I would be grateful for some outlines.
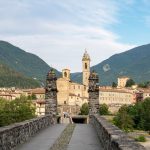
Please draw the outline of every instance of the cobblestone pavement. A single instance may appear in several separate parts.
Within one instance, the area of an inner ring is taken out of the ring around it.
[[[16,149],[17,150],[50,150],[50,148],[55,142],[59,137],[63,131],[65,129],[66,125],[61,124],[58,124],[51,126],[41,131],[33,137],[32,136],[28,142],[18,146]]]
[[[76,126],[73,133],[71,140],[68,146],[68,150],[103,150],[103,148],[101,146],[96,132],[92,125],[88,124],[76,124]]]

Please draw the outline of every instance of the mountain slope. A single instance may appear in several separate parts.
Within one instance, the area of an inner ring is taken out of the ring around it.
[[[33,78],[37,78],[35,79],[42,81],[44,83],[47,72],[51,69],[48,64],[45,63],[42,59],[35,55],[30,53],[26,52],[23,50],[10,44],[10,43],[4,41],[0,41],[0,64],[2,64],[6,65],[10,68],[24,75]],[[60,74],[56,69],[56,73],[59,75]]]
[[[100,77],[100,81],[101,85],[110,85],[113,81],[117,81],[117,77],[120,76],[124,75],[128,76],[132,78],[137,82],[141,82],[145,81],[150,80],[150,44],[145,45],[141,46],[140,46],[127,51],[122,53],[118,54],[112,56],[106,60],[92,67],[91,66],[91,70],[95,70],[99,75]],[[81,75],[79,74],[74,74],[73,77],[74,80],[79,81],[81,80]]]
[[[31,78],[26,77],[23,75],[14,71],[15,70],[12,70],[8,67],[4,65],[0,64],[0,87],[10,87],[25,88],[32,88],[39,87],[40,85],[37,81]]]

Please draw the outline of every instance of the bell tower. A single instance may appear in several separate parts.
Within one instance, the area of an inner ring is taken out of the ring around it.
[[[90,74],[90,60],[91,62],[90,57],[88,54],[86,50],[85,51],[85,52],[83,56],[82,61],[83,75],[83,80],[82,78],[83,85],[88,86],[89,84],[89,79],[88,81]]]
[[[62,77],[70,81],[70,70],[68,69],[63,69],[62,72]]]

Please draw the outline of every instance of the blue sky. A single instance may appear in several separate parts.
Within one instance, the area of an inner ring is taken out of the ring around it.
[[[116,53],[120,53],[133,47],[149,43],[150,35],[150,0],[0,0],[0,40],[5,40],[29,52],[36,54],[49,64],[59,70],[66,68],[70,68],[72,72],[81,71],[81,59],[85,48],[86,48],[91,57],[91,64],[94,65]]]

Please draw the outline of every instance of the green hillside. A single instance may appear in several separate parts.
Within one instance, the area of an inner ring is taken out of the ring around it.
[[[92,67],[91,68],[92,71],[93,69],[99,74],[100,80],[101,85],[112,85],[110,84],[114,81],[117,81],[117,77],[120,76],[128,76],[132,78],[137,82],[141,82],[150,80],[150,44],[145,45],[141,46],[140,46],[127,51],[122,53],[118,54],[112,56],[106,60]],[[81,81],[81,77],[82,77],[81,73],[76,73],[72,75],[73,80],[77,81]]]
[[[0,41],[0,64],[2,64],[6,65],[13,70],[22,74],[25,76],[33,78],[35,78],[40,81],[40,82],[42,85],[44,81],[45,83],[45,79],[47,72],[51,69],[49,65],[42,60],[42,59],[35,55],[27,52],[9,43],[4,41]],[[58,75],[60,74],[56,69],[56,74]]]
[[[100,77],[100,81],[101,85],[110,85],[113,81],[117,81],[117,77],[126,75],[132,78],[137,82],[141,82],[150,80],[150,44],[140,46],[119,54],[114,55],[106,60],[92,67],[91,68],[92,71],[93,69],[98,73]],[[43,85],[47,73],[51,68],[42,59],[35,55],[30,53],[28,53],[21,49],[12,45],[9,43],[4,41],[0,41],[0,62],[3,66],[7,66],[10,70],[14,72],[18,75],[20,75],[20,80],[21,82],[21,77],[25,78],[31,82],[35,82],[32,78],[36,78],[36,83],[39,81],[40,85]],[[72,73],[71,76],[72,80],[76,82],[80,82],[81,84],[82,78],[82,73]],[[4,76],[0,75],[1,85],[4,85],[5,83],[3,79],[5,78]],[[7,75],[7,81],[11,80],[11,79],[10,75]],[[56,70],[55,70],[58,77],[60,76],[60,72]],[[7,74],[2,74],[5,75]],[[22,83],[24,82],[23,80]]]
[[[35,80],[31,78],[26,77],[23,75],[12,70],[8,67],[4,65],[0,64],[0,87],[10,87],[25,88],[33,88],[38,87],[40,86],[39,82],[38,82]]]

